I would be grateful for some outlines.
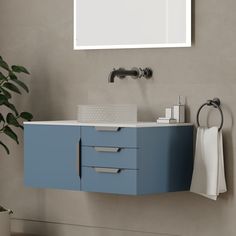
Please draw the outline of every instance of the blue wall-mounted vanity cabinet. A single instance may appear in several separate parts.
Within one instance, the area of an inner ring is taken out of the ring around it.
[[[178,125],[163,126],[153,123],[139,123],[125,127],[97,126],[87,125],[74,122],[26,122],[24,137],[25,153],[24,162],[25,184],[30,187],[49,188],[53,188],[84,191],[136,195],[189,190],[192,175],[193,157],[193,125]]]

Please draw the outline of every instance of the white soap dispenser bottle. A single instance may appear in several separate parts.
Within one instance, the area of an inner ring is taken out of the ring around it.
[[[182,102],[181,103],[181,99],[182,97],[182,101],[184,100],[184,97],[178,96],[178,104],[173,106],[173,118],[176,119],[177,123],[185,123],[185,105],[184,103],[186,102]]]

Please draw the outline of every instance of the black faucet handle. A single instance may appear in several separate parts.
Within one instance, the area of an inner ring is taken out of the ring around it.
[[[153,72],[152,69],[148,68],[143,68],[145,69],[139,68],[140,73],[139,74],[139,78],[144,78],[149,79],[153,76]]]
[[[149,79],[153,76],[153,72],[151,68],[147,68],[143,69],[143,77],[147,79]]]

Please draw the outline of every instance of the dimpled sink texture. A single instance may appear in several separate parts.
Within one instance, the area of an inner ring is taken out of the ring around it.
[[[128,123],[137,122],[137,105],[129,104],[125,105],[79,105],[78,108],[78,114],[77,118],[78,122],[87,123]]]

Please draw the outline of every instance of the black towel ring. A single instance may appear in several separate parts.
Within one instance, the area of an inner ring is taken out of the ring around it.
[[[202,105],[201,106],[198,110],[197,115],[197,124],[199,128],[200,125],[199,120],[199,116],[201,111],[204,106],[213,106],[213,107],[218,109],[220,113],[221,117],[221,123],[219,128],[219,132],[222,129],[224,121],[224,118],[222,110],[220,106],[221,106],[221,103],[219,98],[214,98],[213,100],[209,100],[205,103]]]

